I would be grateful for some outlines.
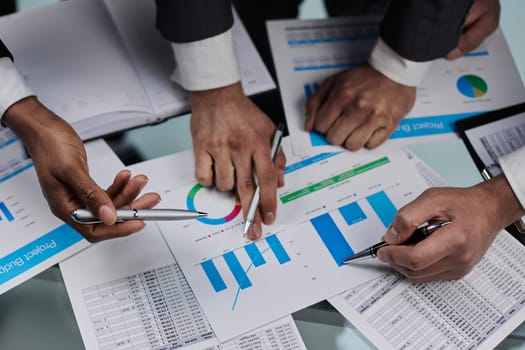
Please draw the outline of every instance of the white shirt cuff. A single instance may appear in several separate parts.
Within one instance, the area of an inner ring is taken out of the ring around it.
[[[500,165],[508,182],[520,203],[525,210],[525,145],[519,149],[498,159]]]
[[[417,62],[406,59],[402,57],[393,50],[380,38],[379,38],[369,58],[369,64],[378,71],[392,80],[400,84],[408,86],[417,86],[420,84],[430,68],[433,61]]]
[[[15,66],[12,60],[8,57],[0,58],[0,121],[7,109],[16,102],[28,96],[34,95],[34,93],[25,83],[22,77]]]
[[[232,29],[216,36],[202,40],[188,43],[172,43],[176,63],[176,67],[171,77],[171,79],[188,91],[195,91],[206,90],[226,86],[240,81],[240,72],[234,48],[232,36]]]

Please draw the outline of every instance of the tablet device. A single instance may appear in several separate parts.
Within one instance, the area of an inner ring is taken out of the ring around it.
[[[525,103],[516,105],[482,114],[472,117],[460,120],[455,123],[456,131],[465,144],[478,169],[486,181],[502,172],[499,166],[499,158],[520,148],[525,146]],[[525,233],[525,220],[523,218],[514,225],[520,233]]]

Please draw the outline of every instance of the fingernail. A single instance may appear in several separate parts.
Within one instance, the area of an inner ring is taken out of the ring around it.
[[[388,230],[383,239],[385,241],[390,244],[393,243],[397,242],[398,236],[398,234],[396,230],[392,225]]]
[[[264,224],[269,225],[274,223],[275,217],[273,213],[271,212],[267,212],[264,216],[264,221],[263,219]]]
[[[103,221],[103,223],[107,225],[111,225],[115,223],[116,219],[116,217],[111,208],[107,205],[103,205],[98,209],[98,214],[99,218]]]
[[[258,239],[261,235],[261,230],[259,226],[257,225],[252,225],[248,233],[249,238],[252,240]]]
[[[141,185],[141,190],[146,186],[149,180],[149,178],[147,176],[143,175],[144,176],[144,180],[142,184]]]
[[[377,253],[377,258],[381,261],[386,263],[390,263],[391,259],[390,255],[382,251],[382,249],[379,249]]]

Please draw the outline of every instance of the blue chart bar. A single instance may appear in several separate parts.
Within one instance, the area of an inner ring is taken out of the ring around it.
[[[304,87],[305,94],[307,98],[308,98],[313,95],[312,87],[308,84],[305,84]]]
[[[215,291],[218,292],[223,290],[226,289],[226,285],[224,281],[220,275],[213,261],[211,260],[207,260],[201,264],[202,267],[207,276],[211,283]]]
[[[312,96],[318,89],[319,91],[320,86],[318,83],[314,83],[312,84],[305,84],[304,86],[304,90],[306,98],[308,98]]]
[[[250,244],[246,245],[244,248],[251,260],[254,266],[257,267],[265,264],[266,262],[262,254],[254,242]]]
[[[235,278],[241,289],[243,289],[253,286],[247,275],[246,272],[242,266],[234,253],[235,252],[229,252],[225,254],[224,253],[223,257]]]
[[[348,225],[351,225],[366,219],[367,217],[357,202],[354,202],[339,208],[339,211]]]
[[[326,213],[310,220],[315,229],[332,256],[338,266],[343,266],[343,260],[355,254],[354,252],[348,243],[332,218],[328,213]]]
[[[282,245],[277,236],[275,234],[270,236],[266,237],[266,240],[271,249],[276,257],[280,264],[283,264],[291,260],[289,256]]]
[[[366,198],[368,202],[376,213],[382,222],[385,227],[388,227],[392,222],[394,218],[397,211],[396,207],[394,205],[388,197],[384,191],[382,191],[375,194],[371,195]]]
[[[13,221],[14,219],[14,217],[11,213],[7,207],[4,202],[0,202],[0,210],[8,221]],[[0,221],[2,220],[2,216],[0,214]]]

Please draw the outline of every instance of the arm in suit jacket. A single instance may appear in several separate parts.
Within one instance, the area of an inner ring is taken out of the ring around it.
[[[233,17],[231,0],[156,0],[157,6],[157,27],[163,36],[168,40],[175,43],[186,43],[205,39],[225,32],[233,26]]]
[[[443,57],[457,46],[464,21],[473,1],[469,0],[392,0],[380,27],[380,36],[393,50],[401,56],[412,61],[423,62]]]

